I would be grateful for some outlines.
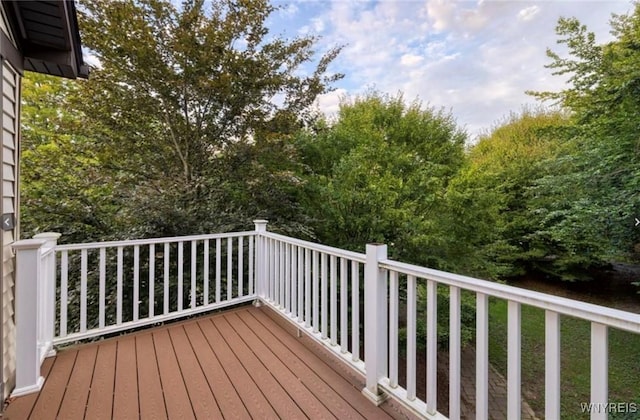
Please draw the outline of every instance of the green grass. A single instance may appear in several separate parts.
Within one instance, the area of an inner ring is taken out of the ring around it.
[[[590,416],[581,413],[580,403],[589,403],[590,385],[590,322],[562,315],[561,323],[561,406],[563,419],[586,419]],[[635,402],[640,408],[640,335],[618,330],[609,329],[609,402]],[[538,415],[544,415],[544,311],[533,307],[522,306],[522,387],[524,397]],[[506,376],[507,351],[507,301],[492,300],[490,307],[490,361],[497,369]],[[640,412],[625,416],[620,415],[610,418],[623,419],[640,418]]]

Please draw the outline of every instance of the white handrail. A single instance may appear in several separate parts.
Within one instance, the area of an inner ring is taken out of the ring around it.
[[[366,255],[364,254],[319,244],[270,232],[266,232],[262,236],[276,240],[286,244],[290,244],[329,255],[344,258],[364,264],[366,260]]]
[[[640,334],[640,315],[624,311],[538,292],[498,283],[422,267],[390,260],[386,260],[380,263],[381,268],[425,279],[430,279],[442,284],[459,287],[459,288],[543,309],[548,310],[602,324],[612,327]]]
[[[233,238],[247,236],[255,236],[257,231],[246,231],[244,232],[238,232],[196,235],[177,237],[149,238],[150,239],[138,239],[115,241],[93,242],[89,243],[73,244],[57,245],[55,250],[59,251],[66,250],[70,251],[74,250],[106,248],[122,246],[144,245],[170,243],[197,241],[209,239],[226,238]]]

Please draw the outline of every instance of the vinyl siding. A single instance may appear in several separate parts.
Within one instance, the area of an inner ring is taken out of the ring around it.
[[[20,75],[6,62],[2,62],[2,78],[0,82],[2,86],[2,146],[0,150],[2,165],[0,176],[1,205],[0,214],[13,213],[17,221],[17,208],[18,186],[16,181],[17,177],[17,147],[19,105],[19,91]],[[3,326],[2,330],[3,376],[6,382],[4,389],[5,393],[4,398],[13,389],[15,380],[15,331],[14,308],[14,256],[10,245],[16,240],[15,229],[11,231],[0,231],[0,245],[2,249],[2,266],[0,272],[3,285],[2,296]]]

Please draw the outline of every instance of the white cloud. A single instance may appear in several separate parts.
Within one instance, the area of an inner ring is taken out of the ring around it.
[[[540,11],[540,7],[536,5],[535,5],[520,10],[517,16],[519,20],[524,21],[529,21],[533,19]]]
[[[544,51],[549,47],[562,53],[562,46],[556,44],[555,26],[560,16],[575,16],[595,32],[598,42],[610,41],[608,20],[611,12],[626,13],[631,7],[631,3],[584,0],[580,1],[472,1],[426,0],[417,1],[367,0],[297,3],[300,7],[297,18],[306,33],[322,33],[322,46],[347,45],[329,70],[345,73],[346,77],[335,85],[340,89],[319,97],[318,106],[323,111],[333,115],[338,111],[341,95],[362,93],[369,86],[390,94],[402,91],[407,101],[418,97],[427,104],[452,110],[459,124],[466,127],[472,135],[486,129],[511,111],[519,110],[523,104],[535,103],[524,92],[528,90],[557,90],[563,87],[563,79],[553,75],[544,65],[550,63]]]
[[[323,20],[320,18],[314,18],[311,20],[313,27],[313,28],[317,33],[321,33],[325,28],[325,24]]]
[[[413,66],[418,64],[424,60],[424,57],[417,55],[408,53],[402,56],[400,61],[402,65],[407,66]]]
[[[448,29],[452,26],[455,15],[455,7],[454,3],[447,0],[432,0],[427,2],[426,10],[428,16],[432,23],[434,29],[439,32]]]
[[[84,49],[83,54],[83,60],[87,65],[95,67],[101,69],[102,65],[98,57],[90,51]]]
[[[346,97],[347,93],[346,89],[336,89],[336,90],[320,95],[316,101],[316,105],[318,109],[330,118],[335,117],[338,113],[341,101]]]

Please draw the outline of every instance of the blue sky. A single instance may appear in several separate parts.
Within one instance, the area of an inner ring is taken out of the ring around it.
[[[402,92],[408,101],[420,99],[424,104],[450,110],[472,138],[489,129],[512,111],[519,111],[524,104],[535,104],[534,100],[525,94],[525,90],[560,90],[565,81],[543,67],[549,62],[545,54],[547,46],[558,52],[564,51],[556,43],[554,28],[560,16],[575,16],[595,33],[599,43],[612,40],[608,23],[611,13],[627,13],[633,8],[630,1],[530,1],[371,0],[298,0],[284,1],[278,0],[274,3],[282,8],[272,16],[269,25],[273,33],[289,37],[305,34],[316,34],[322,37],[318,45],[320,52],[335,45],[346,45],[330,70],[345,73],[345,78],[334,85],[336,90],[321,97],[316,105],[329,116],[335,115],[341,97],[356,95],[372,88],[391,94]]]

